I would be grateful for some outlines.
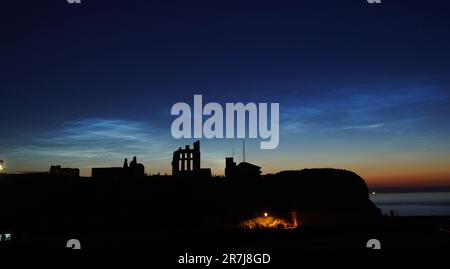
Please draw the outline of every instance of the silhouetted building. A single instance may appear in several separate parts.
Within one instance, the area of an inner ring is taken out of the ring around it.
[[[211,177],[211,170],[208,168],[202,170],[201,165],[200,140],[193,143],[193,149],[191,149],[189,145],[185,145],[185,149],[180,148],[173,152],[172,167],[172,176],[192,176]]]
[[[145,167],[143,164],[137,163],[136,155],[128,166],[128,159],[125,159],[122,167],[99,168],[92,168],[92,178],[114,178],[137,177],[141,177],[145,176]]]
[[[236,163],[234,161],[233,157],[228,157],[226,158],[225,173],[225,177],[227,177],[228,178],[233,176],[236,168]]]
[[[136,156],[134,156],[132,161],[131,161],[129,166],[128,169],[131,176],[136,177],[143,177],[145,174],[145,168],[143,164],[139,163],[137,163],[137,159]]]
[[[70,178],[78,178],[80,174],[80,170],[77,168],[63,168],[59,165],[55,165],[57,166],[51,166],[50,169],[50,175],[55,176]]]
[[[259,177],[261,174],[261,167],[258,166],[247,162],[241,162],[237,166],[232,157],[227,157],[226,160],[225,175],[227,178],[238,177]]]

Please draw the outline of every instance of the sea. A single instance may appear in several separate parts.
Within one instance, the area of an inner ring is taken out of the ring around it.
[[[384,193],[374,192],[370,194],[371,201],[381,209],[384,215],[390,215],[392,210],[395,215],[402,216],[450,216],[450,192],[397,192],[399,193],[391,192]]]

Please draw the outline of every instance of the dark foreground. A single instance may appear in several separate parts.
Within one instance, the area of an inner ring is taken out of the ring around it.
[[[295,183],[286,187],[286,183],[272,183],[273,179],[243,183],[230,183],[221,179],[210,179],[193,183],[189,180],[160,177],[137,179],[125,183],[118,181],[97,181],[86,178],[73,179],[55,178],[47,175],[17,176],[1,175],[0,180],[0,234],[11,234],[10,240],[0,242],[2,248],[66,248],[68,239],[78,239],[83,249],[96,248],[143,248],[176,249],[182,254],[189,249],[200,249],[263,253],[275,250],[289,250],[367,249],[367,242],[371,239],[379,240],[382,249],[412,248],[450,248],[450,217],[384,217],[379,215],[369,200],[364,186],[360,185],[350,191],[351,185],[346,185],[346,190],[340,190],[333,187],[331,191],[321,183],[299,185]],[[267,211],[271,214],[286,218],[293,209],[306,216],[295,229],[267,228],[245,229],[239,225],[242,221]],[[332,195],[345,191],[349,191],[348,195]],[[277,182],[284,182],[277,178]]]

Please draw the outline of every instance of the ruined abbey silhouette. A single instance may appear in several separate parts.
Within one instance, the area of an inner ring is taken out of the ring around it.
[[[210,168],[201,168],[201,160],[200,141],[195,141],[192,148],[188,144],[184,148],[180,147],[174,151],[171,164],[172,168],[172,176],[180,178],[184,177],[195,178],[212,178],[212,173]],[[92,168],[92,178],[97,179],[120,178],[139,178],[145,176],[145,168],[143,164],[137,162],[137,158],[135,155],[129,165],[126,157],[122,167],[100,167]],[[225,160],[225,178],[232,178],[246,177],[253,178],[261,176],[261,167],[244,161],[238,164],[235,163],[233,157],[227,157]],[[52,165],[49,172],[52,176],[59,176],[69,178],[76,178],[80,176],[80,170],[77,168],[63,168],[59,165]]]
[[[172,175],[176,177],[184,177],[188,176],[193,177],[211,177],[211,169],[207,168],[201,168],[201,162],[200,141],[195,141],[192,150],[189,145],[186,145],[184,149],[180,148],[173,152],[172,167]]]

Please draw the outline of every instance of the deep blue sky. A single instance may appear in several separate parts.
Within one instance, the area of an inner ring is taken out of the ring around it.
[[[321,166],[352,169],[376,183],[391,177],[398,181],[413,174],[424,181],[431,180],[450,183],[449,157],[450,141],[450,6],[446,1],[415,1],[383,0],[382,5],[370,5],[364,0],[335,1],[126,1],[82,0],[82,5],[68,5],[65,0],[43,1],[9,1],[2,4],[0,12],[1,42],[0,86],[2,119],[0,138],[0,157],[6,160],[10,171],[46,170],[52,163],[81,167],[84,174],[88,175],[90,166],[121,165],[122,158],[137,154],[152,173],[169,171],[171,150],[193,141],[173,139],[170,134],[170,108],[176,101],[192,102],[193,94],[202,93],[206,102],[279,102],[281,111],[281,139],[279,149],[270,152],[258,151],[258,142],[249,141],[248,149],[250,161],[263,165],[263,172]],[[239,151],[240,141],[208,141],[203,141],[206,167],[212,167],[217,174],[222,172],[225,156],[230,155],[232,147]]]

